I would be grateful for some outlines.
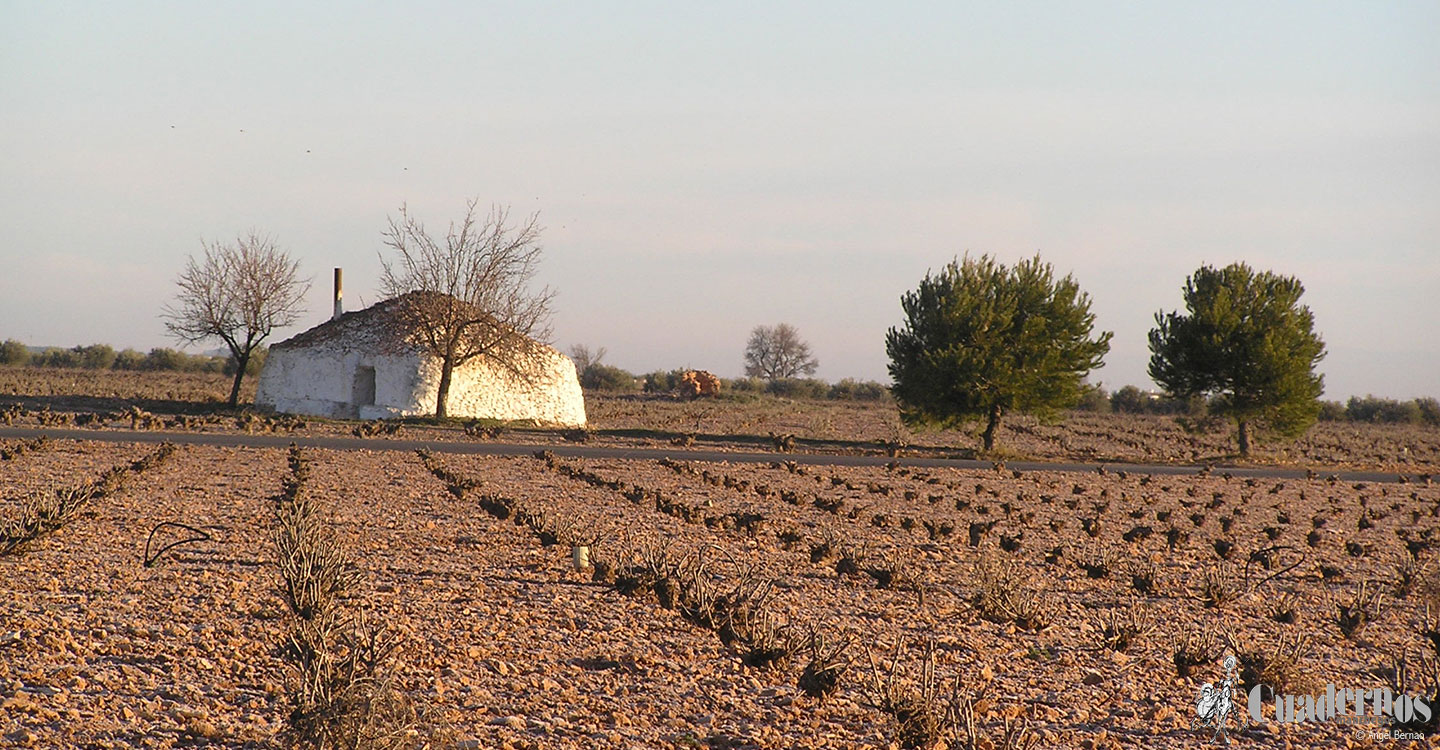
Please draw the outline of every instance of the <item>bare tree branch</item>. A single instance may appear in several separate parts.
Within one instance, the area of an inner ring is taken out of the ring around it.
[[[593,350],[583,344],[575,344],[570,348],[569,356],[574,362],[578,373],[583,377],[586,371],[592,366],[600,365],[608,352],[603,346]]]
[[[229,401],[231,407],[237,404],[243,375],[252,353],[276,329],[294,324],[304,312],[302,303],[311,283],[299,278],[299,262],[278,248],[273,237],[258,234],[253,231],[237,237],[233,244],[202,242],[204,253],[202,258],[191,256],[177,281],[179,289],[175,302],[164,307],[161,317],[172,336],[183,343],[198,343],[217,337],[225,343],[237,365]]]
[[[453,368],[481,356],[521,376],[529,374],[524,362],[533,340],[547,341],[551,333],[550,318],[554,293],[550,288],[532,289],[530,285],[541,257],[539,216],[534,213],[512,226],[508,209],[495,206],[484,217],[477,215],[478,200],[470,199],[461,221],[451,223],[442,241],[437,241],[403,204],[383,234],[385,244],[397,253],[392,262],[382,258],[381,290],[387,298],[407,297],[407,304],[397,306],[397,321],[407,342],[440,359],[442,368],[435,415],[444,417]]]

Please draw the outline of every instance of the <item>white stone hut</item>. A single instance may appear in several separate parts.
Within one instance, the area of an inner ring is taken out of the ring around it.
[[[441,372],[441,361],[406,342],[400,331],[398,307],[407,303],[408,294],[355,312],[341,314],[318,326],[271,346],[257,384],[255,406],[280,412],[339,418],[373,419],[434,414]],[[452,417],[528,420],[541,424],[575,427],[586,424],[583,396],[573,361],[553,348],[529,339],[519,372],[487,360],[483,355],[453,368],[446,410]]]

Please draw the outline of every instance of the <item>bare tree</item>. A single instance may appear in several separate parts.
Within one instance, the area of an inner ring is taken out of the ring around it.
[[[604,357],[608,353],[606,347],[599,347],[593,350],[586,345],[576,344],[571,347],[570,357],[575,364],[578,373],[582,376],[592,366],[601,364]]]
[[[533,214],[512,227],[507,208],[492,207],[486,216],[477,216],[477,201],[471,199],[460,222],[451,222],[445,237],[436,239],[402,205],[398,219],[391,217],[383,241],[398,254],[393,263],[382,260],[381,292],[388,298],[407,296],[406,304],[397,306],[397,319],[408,343],[438,358],[442,365],[435,416],[447,416],[447,401],[454,367],[482,356],[519,375],[529,375],[525,362],[533,339],[548,339],[553,291],[547,287],[536,290],[529,288],[540,259],[538,215]]]
[[[788,324],[781,323],[773,327],[757,326],[752,330],[745,352],[745,371],[747,376],[763,378],[769,380],[785,379],[814,374],[819,362],[812,356],[809,345],[801,339],[796,329]]]
[[[275,329],[292,325],[304,311],[302,301],[311,283],[298,277],[299,263],[277,247],[274,238],[252,232],[238,236],[233,244],[203,243],[203,258],[190,257],[178,280],[179,292],[174,304],[165,306],[162,317],[169,332],[182,343],[194,343],[218,337],[225,343],[237,365],[228,404],[237,406],[242,379],[252,354]]]

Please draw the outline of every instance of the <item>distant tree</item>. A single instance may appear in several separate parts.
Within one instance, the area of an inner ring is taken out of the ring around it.
[[[796,329],[788,324],[780,323],[773,327],[757,326],[752,330],[744,355],[746,375],[772,381],[796,378],[814,373],[818,367],[818,362],[812,355],[809,345],[801,339]]]
[[[1352,396],[1346,403],[1345,412],[1348,420],[1358,422],[1397,424],[1419,424],[1425,421],[1421,400],[1402,401],[1368,395],[1364,399]]]
[[[116,360],[117,354],[111,346],[104,344],[95,344],[88,346],[78,346],[73,349],[76,355],[78,366],[87,369],[110,369]]]
[[[298,277],[299,262],[278,248],[273,238],[251,232],[240,236],[232,244],[202,243],[204,251],[201,258],[190,257],[178,280],[179,291],[175,304],[166,306],[162,315],[167,329],[179,342],[194,343],[216,338],[223,341],[237,364],[228,401],[231,406],[237,405],[242,381],[252,354],[274,330],[295,323],[303,312],[302,302],[310,283]]]
[[[645,393],[668,393],[676,390],[680,386],[681,377],[686,369],[675,369],[669,371],[657,370],[644,375],[642,388]]]
[[[1102,384],[1085,384],[1082,394],[1074,408],[1079,411],[1099,413],[1107,413],[1111,411],[1111,398],[1106,392]]]
[[[1150,404],[1151,398],[1139,388],[1133,385],[1126,385],[1114,392],[1111,396],[1111,407],[1113,411],[1121,413],[1138,414],[1145,413],[1150,410]]]
[[[810,378],[781,378],[766,381],[765,391],[770,394],[786,398],[798,398],[819,399],[826,398],[829,394],[831,389],[829,384],[822,380]]]
[[[148,371],[183,371],[187,369],[188,357],[182,352],[166,347],[157,347],[151,349],[145,356],[140,369]]]
[[[115,370],[139,370],[144,369],[145,355],[137,350],[128,348],[117,353],[115,361],[112,366]]]
[[[1051,266],[1035,257],[1008,268],[986,255],[948,264],[937,274],[927,274],[919,287],[901,297],[906,319],[903,327],[889,329],[886,340],[894,393],[907,423],[954,427],[975,419],[984,419],[983,448],[991,451],[1004,414],[1011,411],[1049,416],[1080,401],[1087,372],[1102,365],[1112,333],[1091,337],[1094,320],[1089,299],[1070,276],[1055,281]]]
[[[399,324],[407,341],[441,361],[441,375],[437,395],[436,416],[444,418],[454,367],[481,357],[524,377],[529,371],[524,362],[530,339],[548,339],[553,293],[548,287],[537,290],[529,288],[541,257],[539,216],[533,214],[517,224],[511,225],[508,210],[493,206],[487,216],[477,216],[477,200],[469,200],[461,221],[451,224],[445,237],[435,238],[402,205],[398,219],[392,218],[383,234],[385,244],[398,254],[392,262],[382,260],[381,292],[389,298],[411,295],[407,304],[397,308]]]
[[[74,349],[63,349],[56,347],[47,347],[34,358],[34,362],[37,366],[53,368],[73,368],[79,366],[79,357]]]
[[[587,368],[580,379],[580,384],[585,390],[622,392],[637,390],[640,386],[639,380],[636,375],[621,368],[600,363],[596,363]]]
[[[1323,401],[1319,402],[1318,419],[1320,421],[1332,422],[1343,421],[1347,419],[1346,405],[1337,401]]]
[[[13,339],[6,339],[0,346],[0,365],[22,366],[28,363],[30,359],[29,349],[20,341]]]
[[[1150,356],[1149,374],[1167,393],[1176,398],[1210,397],[1210,412],[1236,421],[1240,454],[1248,455],[1251,444],[1250,426],[1255,421],[1288,438],[1304,432],[1317,418],[1320,408],[1318,399],[1323,392],[1323,377],[1313,370],[1326,353],[1322,339],[1313,331],[1313,316],[1309,308],[1298,303],[1304,288],[1296,278],[1255,271],[1242,262],[1220,269],[1204,265],[1187,279],[1183,292],[1187,312],[1155,313],[1156,327],[1149,332]]]
[[[1415,400],[1423,423],[1432,426],[1440,426],[1440,401],[1433,397],[1422,397]]]
[[[253,376],[258,376],[268,355],[268,346],[260,346],[253,351],[246,365],[246,375]],[[234,375],[239,366],[237,358],[232,355],[225,358],[224,363],[221,367],[221,372],[226,375]]]
[[[575,364],[580,385],[586,391],[634,391],[640,387],[639,380],[636,375],[620,368],[602,364],[608,350],[604,346],[593,350],[583,344],[576,344],[571,347],[569,356]]]
[[[578,373],[581,377],[592,365],[600,365],[608,350],[602,346],[592,351],[588,346],[581,344],[576,344],[571,347],[570,357],[575,364]]]
[[[883,384],[873,381],[859,381],[852,378],[845,378],[832,385],[826,397],[837,400],[874,401],[883,400],[889,396],[889,389]]]

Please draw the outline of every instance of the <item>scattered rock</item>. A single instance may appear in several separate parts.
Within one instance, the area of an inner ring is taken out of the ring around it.
[[[489,722],[492,725],[499,726],[503,726],[514,729],[524,729],[528,726],[526,720],[522,717],[515,715],[509,715],[511,716],[497,717]]]

